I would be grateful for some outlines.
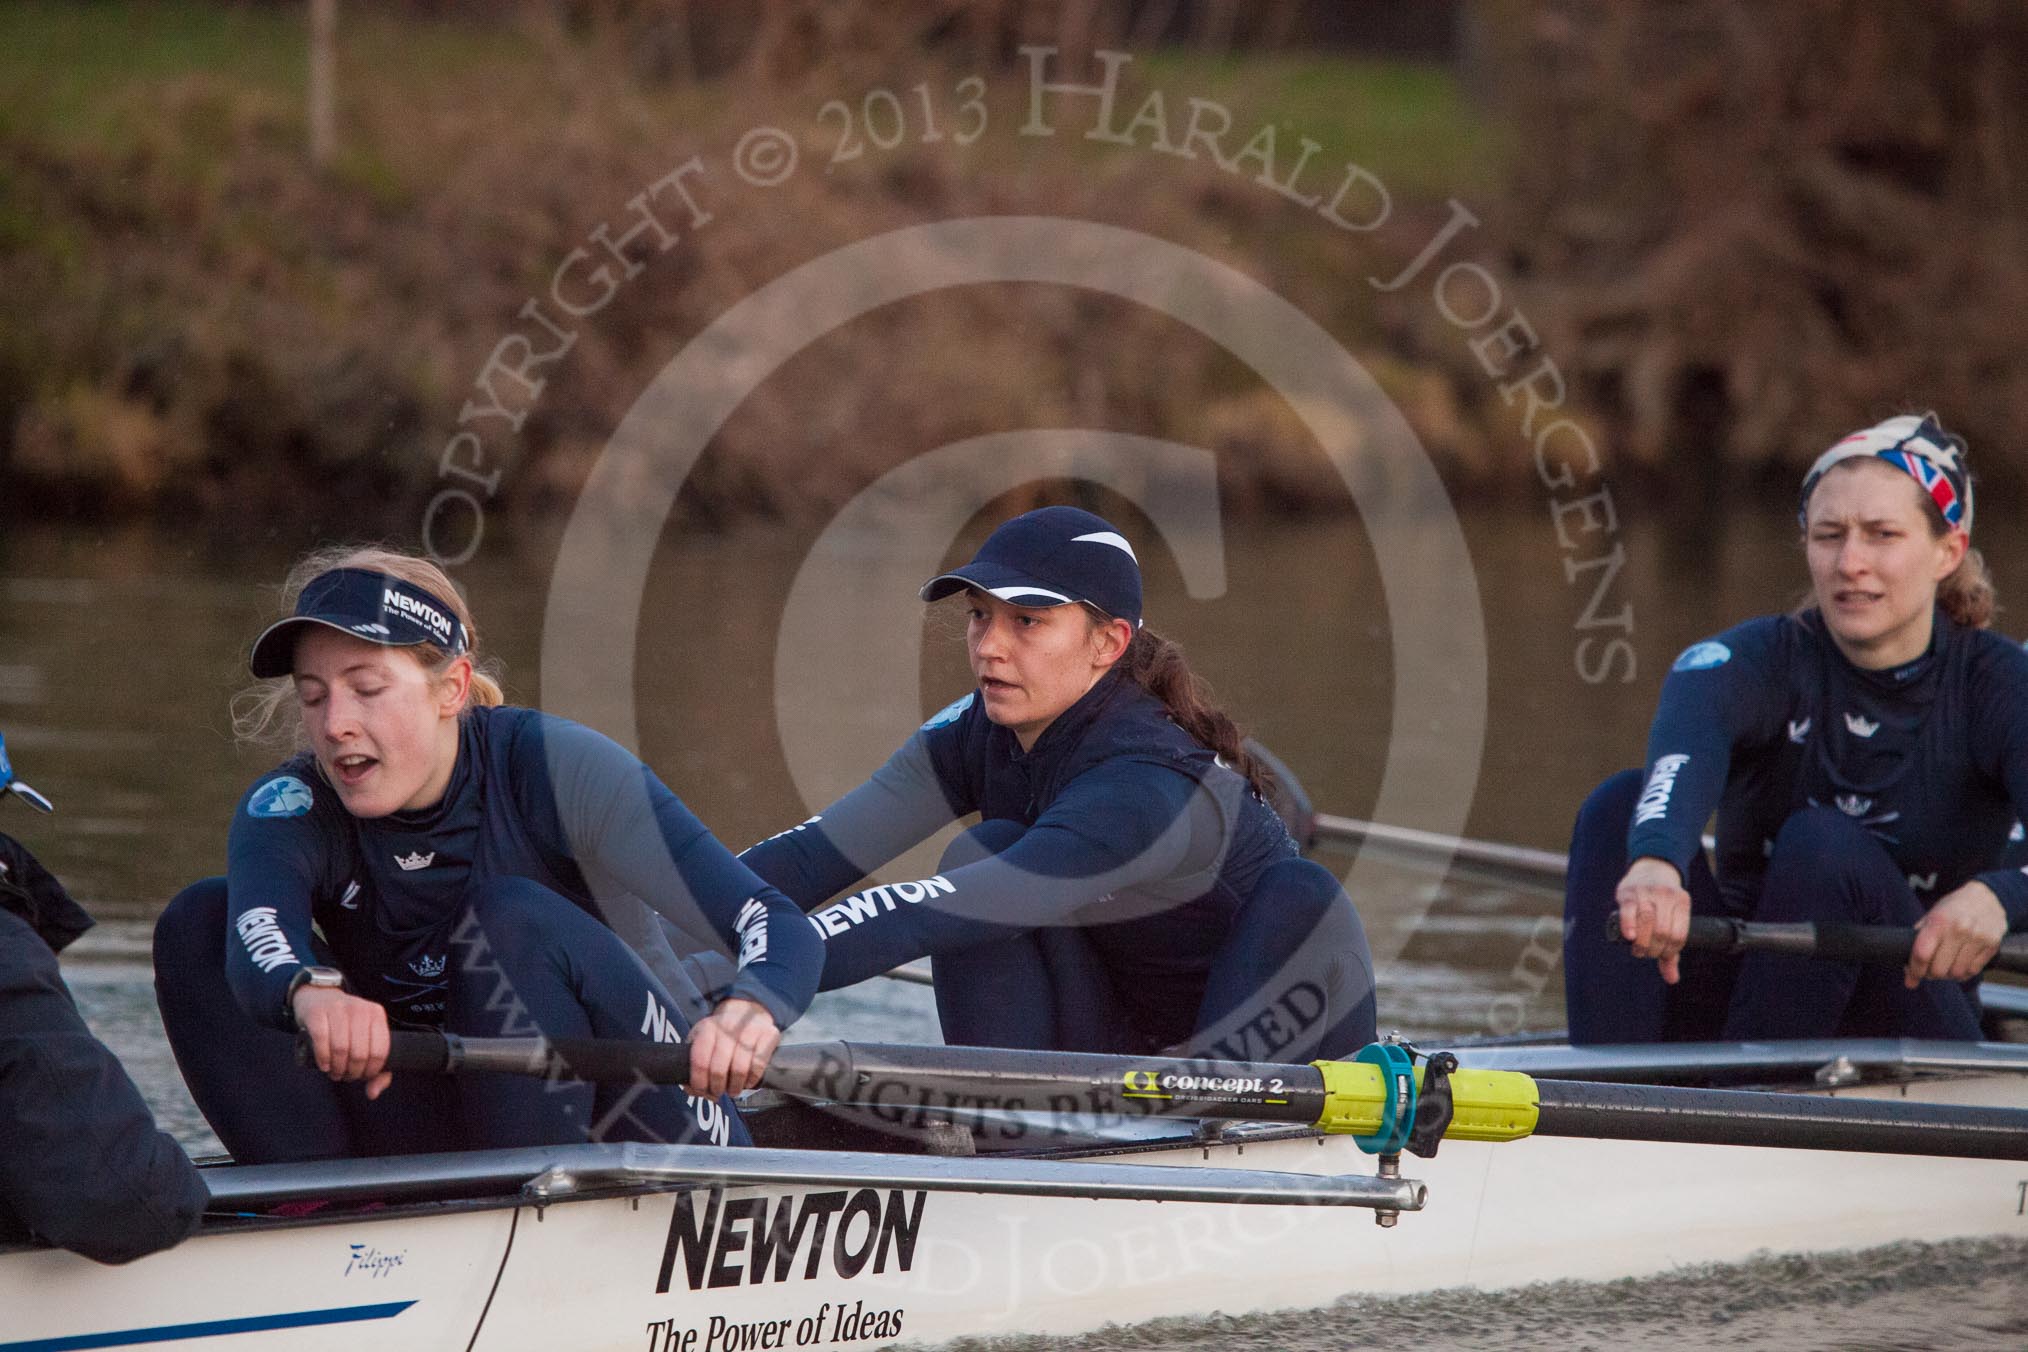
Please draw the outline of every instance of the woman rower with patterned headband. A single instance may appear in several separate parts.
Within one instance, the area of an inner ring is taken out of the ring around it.
[[[1963,444],[1930,417],[1898,416],[1837,442],[1803,479],[1800,514],[1814,603],[1794,614],[1756,618],[1685,650],[1666,679],[1649,740],[1647,771],[1618,774],[1593,793],[1578,816],[1568,878],[1565,956],[1571,1038],[1581,1042],[1877,1036],[1978,1038],[1977,976],[2008,931],[2028,928],[2028,875],[1998,865],[2012,824],[2028,807],[2028,653],[1988,629],[1995,597],[1981,556],[1970,547],[1974,499]],[[1905,970],[1757,952],[1742,957],[1682,951],[1692,913],[1767,921],[1915,925],[1917,936]],[[1716,866],[1707,864],[1699,837],[1717,810]],[[1632,951],[1609,943],[1610,913]]]
[[[809,821],[745,851],[743,862],[808,908],[825,937],[824,989],[848,985],[931,954],[944,1039],[958,1044],[1137,1053],[1176,1047],[1232,1059],[1300,1060],[1351,1053],[1375,1036],[1371,962],[1357,915],[1334,876],[1303,857],[1263,793],[1267,775],[1174,646],[1141,626],[1142,582],[1131,544],[1103,518],[1069,507],[1046,507],[1001,524],[970,563],[924,585],[924,601],[962,593],[969,610],[967,649],[978,687],[927,721],[871,778]],[[935,876],[826,900],[946,824],[975,812],[983,819],[952,844]]]
[[[224,1143],[242,1162],[607,1139],[745,1142],[746,1133],[727,1095],[756,1084],[781,1035],[814,995],[822,947],[800,910],[738,862],[634,755],[586,727],[505,704],[480,662],[473,618],[447,576],[425,560],[371,547],[313,554],[291,574],[293,613],[261,634],[250,663],[259,686],[241,732],[299,715],[302,752],[254,783],[232,818],[227,876],[190,887],[172,902],[156,927],[156,981],[166,1030],[193,1095]],[[530,1035],[691,1041],[694,1097],[672,1088],[561,1086],[519,1076],[389,1077],[389,1020],[479,1036]],[[662,936],[660,920],[729,955],[725,986],[707,998],[687,979]],[[316,1070],[293,1064],[296,1030],[314,1040]],[[646,966],[616,929],[655,960]]]

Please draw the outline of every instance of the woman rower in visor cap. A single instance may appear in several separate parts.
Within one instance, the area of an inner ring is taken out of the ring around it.
[[[241,730],[256,735],[276,721],[300,724],[299,753],[253,783],[231,819],[226,876],[195,884],[173,900],[156,927],[156,979],[166,1029],[193,1096],[227,1147],[243,1162],[608,1139],[744,1143],[747,1134],[728,1095],[756,1084],[784,1029],[809,1004],[822,960],[821,945],[801,911],[736,860],[635,755],[587,727],[509,705],[481,661],[472,615],[448,578],[428,561],[377,548],[313,554],[292,575],[293,612],[260,635],[249,665],[259,679]],[[690,1087],[594,1086],[504,1075],[390,1077],[385,1070],[390,1022],[468,1035],[689,1041],[694,1074]],[[661,921],[723,952],[723,980],[701,989],[665,939]],[[314,1040],[316,1068],[293,1063],[297,1030]]]
[[[1375,1036],[1371,961],[1356,913],[1332,874],[1304,858],[1265,796],[1267,774],[1175,646],[1143,627],[1141,574],[1131,542],[1105,519],[1060,505],[1026,513],[998,526],[971,562],[924,584],[923,600],[963,597],[974,689],[929,719],[872,777],[807,822],[748,849],[741,860],[808,909],[825,939],[823,989],[846,986],[929,955],[944,1038],[953,1044],[1121,1052],[1184,1048],[1228,1057],[1293,1061],[1352,1052]],[[975,814],[981,819],[948,848],[935,876],[834,896],[947,823]]]

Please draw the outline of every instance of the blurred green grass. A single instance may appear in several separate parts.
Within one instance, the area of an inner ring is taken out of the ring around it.
[[[87,152],[115,159],[149,141],[158,129],[157,95],[171,87],[198,81],[222,124],[249,112],[280,136],[304,137],[308,6],[249,6],[190,0],[8,0],[0,5],[0,127],[59,153]],[[1449,69],[1432,63],[1305,52],[1215,56],[1183,49],[1137,52],[1122,96],[1124,121],[1149,88],[1165,90],[1173,134],[1181,136],[1191,96],[1218,100],[1233,112],[1232,151],[1266,122],[1277,126],[1278,164],[1293,165],[1302,135],[1324,147],[1312,170],[1322,175],[1348,159],[1376,174],[1398,198],[1438,198],[1486,186],[1494,139]],[[340,118],[348,104],[416,99],[416,137],[431,139],[425,109],[447,97],[474,112],[491,105],[509,116],[546,110],[560,94],[555,54],[510,12],[493,22],[437,20],[350,5],[342,7],[338,33]],[[344,141],[353,163],[337,166],[383,204],[413,199],[435,171],[419,145],[385,154],[353,137]],[[639,87],[643,107],[694,126],[714,97],[709,87]],[[180,134],[197,138],[190,152],[223,148],[224,126],[209,136],[187,116]],[[1101,158],[1142,153],[1078,139],[1076,152]],[[1026,84],[1025,63],[991,76],[1009,94]],[[631,73],[600,61],[582,52],[601,80],[631,82]]]
[[[276,7],[204,3],[200,0],[71,0],[9,0],[0,6],[0,125],[60,150],[89,148],[118,155],[149,131],[151,92],[196,77],[214,82],[222,90],[272,109],[293,131],[302,131],[307,73],[307,5]],[[337,30],[340,99],[351,86],[427,88],[445,82],[491,82],[532,72],[541,54],[516,23],[455,24],[346,5]]]
[[[1174,134],[1182,134],[1177,115],[1187,122],[1185,96],[1192,94],[1224,102],[1234,113],[1234,131],[1225,144],[1235,150],[1265,122],[1277,125],[1278,168],[1285,172],[1300,152],[1296,136],[1308,136],[1324,147],[1317,164],[1349,160],[1374,173],[1398,198],[1437,198],[1485,189],[1496,166],[1498,138],[1484,116],[1472,106],[1456,74],[1444,65],[1421,61],[1369,58],[1322,52],[1214,56],[1183,49],[1164,49],[1136,56],[1139,82],[1167,90]]]
[[[114,149],[138,130],[132,95],[151,86],[199,72],[230,77],[233,84],[279,97],[300,97],[304,82],[305,26],[298,11],[116,0],[87,4],[17,0],[0,7],[0,118],[10,130],[60,149],[86,145]]]

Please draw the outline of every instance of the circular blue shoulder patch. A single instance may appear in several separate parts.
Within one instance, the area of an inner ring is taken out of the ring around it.
[[[921,730],[930,731],[953,723],[970,707],[974,700],[976,692],[971,692],[954,701],[934,715],[923,724]]]
[[[249,816],[264,819],[292,818],[309,813],[313,803],[313,794],[309,786],[294,776],[280,776],[261,785],[250,796],[247,808]]]
[[[1673,671],[1690,671],[1717,667],[1728,661],[1732,655],[1730,648],[1722,642],[1706,641],[1694,645],[1687,649],[1677,658],[1672,667]]]

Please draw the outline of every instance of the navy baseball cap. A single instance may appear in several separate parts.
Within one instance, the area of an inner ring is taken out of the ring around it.
[[[253,676],[264,679],[288,676],[292,673],[294,649],[304,626],[319,625],[383,646],[403,647],[433,644],[455,657],[469,648],[465,627],[452,608],[431,592],[392,575],[364,569],[340,568],[319,575],[304,587],[293,614],[268,627],[255,642],[249,662]]]
[[[1101,517],[1074,507],[1054,506],[1031,511],[1006,521],[991,533],[971,562],[927,581],[919,591],[923,601],[934,601],[971,586],[1014,605],[1039,608],[1085,602],[1111,617],[1127,620],[1139,627],[1142,617],[1142,584],[1137,557],[1125,537]]]

